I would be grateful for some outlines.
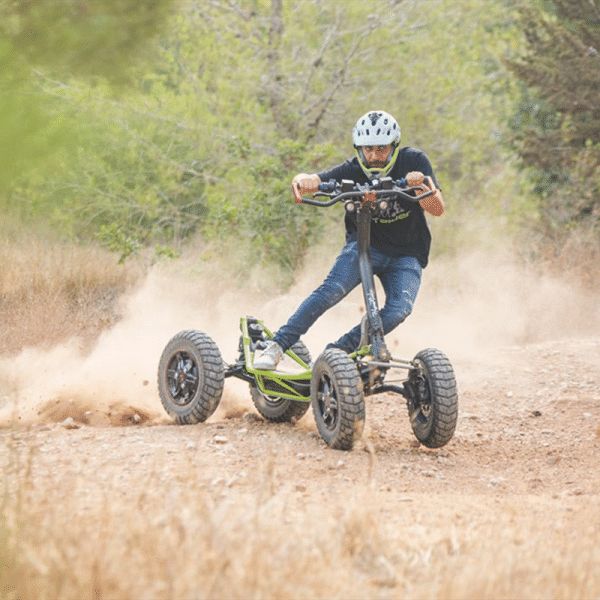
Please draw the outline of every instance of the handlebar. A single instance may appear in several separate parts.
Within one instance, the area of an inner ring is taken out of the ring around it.
[[[369,183],[361,184],[349,180],[322,182],[319,186],[319,191],[315,193],[313,197],[328,197],[328,201],[321,201],[302,196],[297,185],[292,185],[292,190],[296,203],[301,203],[323,207],[328,207],[340,202],[351,202],[352,204],[368,202],[372,203],[378,200],[388,200],[403,199],[415,203],[435,193],[435,186],[430,176],[426,176],[423,184],[415,186],[408,186],[405,178],[396,180],[386,177],[379,180],[374,180]]]

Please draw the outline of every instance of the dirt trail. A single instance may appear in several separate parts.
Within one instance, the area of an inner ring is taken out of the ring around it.
[[[434,263],[429,270],[415,314],[387,338],[395,355],[409,357],[427,345],[441,347],[454,363],[459,387],[459,420],[454,440],[436,452],[419,446],[411,432],[403,401],[387,394],[368,398],[365,434],[354,452],[332,451],[319,438],[310,411],[296,426],[266,423],[254,411],[246,383],[228,380],[221,406],[207,423],[183,427],[172,424],[162,410],[155,387],[157,360],[167,340],[177,331],[191,326],[208,331],[230,361],[239,337],[236,325],[242,295],[244,313],[268,316],[268,324],[279,325],[316,284],[327,267],[311,267],[285,295],[270,298],[233,287],[217,270],[190,279],[187,265],[175,265],[176,273],[154,272],[122,303],[119,322],[100,333],[92,349],[73,339],[52,348],[28,348],[16,356],[0,356],[0,464],[4,486],[0,515],[0,566],[0,597],[39,598],[515,598],[600,598],[600,342],[597,294],[551,275],[542,276],[512,262],[509,253],[496,257],[485,254]],[[327,313],[304,340],[315,353],[361,317],[362,299],[358,290]]]
[[[279,506],[284,520],[263,544],[266,549],[271,542],[282,548],[285,534],[306,530],[312,549],[319,549],[320,534],[309,527],[315,514],[334,531],[336,520],[344,524],[346,537],[356,521],[356,540],[343,543],[357,546],[347,571],[339,565],[344,581],[337,586],[317,583],[305,572],[297,572],[293,589],[275,583],[247,588],[248,594],[263,597],[290,594],[303,597],[346,589],[356,597],[490,597],[507,596],[600,598],[600,467],[600,337],[590,337],[500,348],[476,362],[459,361],[455,364],[460,390],[460,414],[455,438],[445,448],[433,451],[420,447],[413,437],[402,402],[387,394],[367,399],[367,423],[364,439],[353,452],[330,451],[318,437],[310,411],[296,426],[271,424],[262,420],[239,391],[205,424],[181,427],[124,406],[114,406],[109,416],[46,410],[43,424],[0,432],[0,462],[7,473],[15,472],[15,455],[23,465],[26,448],[30,453],[30,507],[43,507],[54,494],[67,494],[73,516],[93,520],[109,503],[114,511],[144,497],[154,498],[162,508],[147,517],[160,532],[169,529],[170,504],[158,502],[166,494],[186,494],[193,474],[195,492],[217,507],[226,506],[244,522],[252,519],[253,507],[263,502]],[[205,502],[189,506],[188,524],[204,518]],[[174,595],[185,598],[194,581],[202,582],[200,563],[188,587],[173,588]],[[245,594],[213,582],[210,592],[217,596]],[[47,421],[60,420],[72,415],[71,429]],[[141,583],[123,595],[153,591]],[[106,556],[121,534],[113,531]],[[325,571],[337,568],[321,558]],[[209,588],[198,588],[201,597]]]

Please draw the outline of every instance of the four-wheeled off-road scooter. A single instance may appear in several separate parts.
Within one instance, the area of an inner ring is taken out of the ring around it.
[[[363,184],[347,181],[322,183],[314,197],[326,197],[326,202],[302,196],[294,189],[296,202],[327,208],[341,201],[347,211],[356,215],[360,273],[366,312],[362,322],[360,347],[350,355],[338,348],[327,348],[312,364],[310,353],[301,340],[286,351],[287,358],[276,371],[256,370],[253,365],[254,354],[273,334],[261,320],[247,316],[240,319],[239,357],[231,364],[224,363],[217,345],[206,333],[193,330],[181,331],[169,341],[161,356],[158,371],[158,384],[161,401],[168,414],[179,424],[192,424],[205,421],[216,409],[221,399],[225,378],[233,376],[248,382],[255,407],[265,419],[276,422],[293,422],[303,416],[311,403],[319,434],[331,448],[349,450],[362,433],[365,416],[365,396],[386,392],[390,394],[390,403],[396,394],[406,399],[412,431],[421,443],[430,448],[442,447],[453,437],[458,413],[458,399],[454,371],[446,355],[439,350],[430,348],[418,352],[412,360],[393,358],[385,343],[383,326],[379,312],[369,251],[371,219],[386,212],[397,203],[418,201],[432,194],[433,183],[426,177],[427,186],[407,186],[405,179],[395,181],[388,177]],[[398,378],[384,382],[388,373],[400,374]]]

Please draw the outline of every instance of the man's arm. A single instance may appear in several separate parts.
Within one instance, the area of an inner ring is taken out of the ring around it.
[[[444,214],[444,198],[442,195],[442,191],[436,187],[435,182],[429,161],[427,159],[427,163],[430,172],[425,174],[431,177],[432,187],[428,186],[425,180],[425,175],[420,171],[412,171],[406,174],[406,183],[411,186],[416,185],[421,185],[428,189],[433,189],[436,191],[422,200],[419,200],[419,204],[424,211],[435,217],[439,217]]]
[[[445,209],[444,201],[442,194],[440,190],[436,188],[435,192],[430,196],[424,199],[419,201],[420,206],[427,212],[434,216],[440,216],[444,213]]]
[[[413,166],[414,171],[407,174],[406,179],[409,185],[424,185],[424,176],[430,177],[433,183],[434,194],[418,202],[423,210],[434,216],[441,216],[444,212],[445,207],[443,197],[438,185],[430,160],[424,152],[418,151],[414,157]]]
[[[441,216],[444,212],[444,202],[441,190],[435,187],[435,183],[432,183],[435,192],[431,195],[419,201],[419,204],[423,210],[434,216]],[[414,171],[406,174],[406,180],[409,186],[423,185],[425,188],[432,189],[424,182],[424,174],[419,171]]]
[[[353,160],[349,159],[344,162],[324,171],[314,174],[301,173],[295,176],[292,182],[292,186],[302,194],[311,194],[317,192],[319,184],[323,181],[328,181],[332,179],[340,182],[344,179],[355,179],[358,166],[353,164]]]

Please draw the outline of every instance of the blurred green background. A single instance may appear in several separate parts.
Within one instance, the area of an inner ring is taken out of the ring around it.
[[[482,235],[481,222],[502,235],[516,236],[518,250],[528,257],[572,251],[574,238],[584,253],[597,256],[600,236],[600,6],[596,0],[556,0],[513,2],[506,0],[400,0],[325,2],[318,0],[188,0],[0,1],[0,212],[23,232],[42,226],[64,239],[107,246],[122,261],[135,254],[155,257],[177,256],[193,236],[218,245],[233,241],[254,263],[277,268],[282,286],[290,282],[308,247],[340,230],[340,215],[300,209],[292,203],[288,185],[294,173],[321,170],[352,155],[351,129],[358,115],[377,107],[395,114],[403,129],[403,144],[420,147],[429,154],[444,191],[449,210],[441,225],[436,224],[436,253],[456,252]]]

